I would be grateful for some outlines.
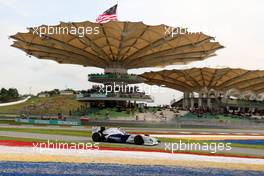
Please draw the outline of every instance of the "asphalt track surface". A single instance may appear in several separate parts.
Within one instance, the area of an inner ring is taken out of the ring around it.
[[[222,169],[208,168],[198,168],[180,167],[158,166],[131,165],[105,164],[83,164],[61,163],[41,163],[35,162],[31,163],[27,162],[0,162],[0,175],[3,176],[25,176],[23,175],[32,176],[36,175],[41,176],[90,176],[108,176],[112,175],[121,176],[130,176],[134,175],[147,176],[156,176],[160,175],[167,176],[173,176],[177,175],[186,176],[200,175],[207,176],[248,176],[246,175],[255,176],[263,176],[264,172],[259,171],[233,170]]]
[[[22,132],[4,131],[0,131],[0,136],[14,137],[21,138],[27,138],[49,140],[67,141],[74,142],[92,142],[92,139],[89,137],[82,137],[63,135],[44,134],[32,133]],[[262,149],[242,148],[236,147],[232,147],[232,150],[228,151],[221,151],[220,153],[239,154],[245,154],[249,155],[258,156],[264,157],[264,150]],[[160,143],[159,145],[155,146],[155,150],[156,149],[158,149],[165,150],[166,146],[166,144],[164,143]],[[126,147],[133,145],[134,144],[120,144],[121,146]],[[146,148],[154,148],[153,146],[143,146]],[[216,152],[219,153],[219,151]]]
[[[144,176],[150,176],[165,175],[172,176],[176,175],[187,176],[199,175],[208,176],[244,176],[248,175],[253,176],[260,176],[264,175],[264,172],[260,171],[235,170],[211,168],[196,168],[172,166],[157,166],[135,165],[104,164],[87,163],[83,164],[77,163],[59,163],[47,162],[43,163],[33,162],[14,162],[0,161],[0,176],[32,176],[36,175],[41,176],[82,176],[86,175],[91,176],[108,176],[112,175],[123,176],[137,175]],[[158,129],[154,128],[150,129],[136,128],[124,128],[132,132],[143,131],[147,132],[176,133],[183,133],[187,134],[190,133],[195,134],[212,133],[214,134],[219,133],[254,134],[264,135],[263,130],[228,130],[186,129]],[[35,138],[47,140],[61,140],[66,141],[87,142],[91,141],[91,137],[84,137],[60,135],[41,134],[33,133],[20,132],[4,131],[0,131],[0,136],[5,136],[23,138]],[[9,128],[25,128],[48,129],[56,129],[79,130],[90,131],[90,128],[86,128],[49,126],[40,127],[36,126],[22,125],[18,126],[0,125],[0,127]],[[264,156],[264,150],[258,149],[233,148],[231,153],[241,153],[251,155]],[[155,147],[163,149],[165,144],[163,143]],[[123,144],[124,148],[130,144]],[[148,147],[152,149],[152,146]]]
[[[136,131],[145,132],[152,132],[154,131],[158,133],[182,133],[189,134],[187,133],[198,134],[208,133],[217,134],[221,134],[225,133],[230,134],[249,134],[254,135],[258,134],[260,135],[264,135],[264,129],[216,129],[204,129],[186,128],[188,129],[182,128],[146,128],[128,127],[124,127],[126,128],[121,128],[130,132],[138,132]],[[26,128],[45,129],[59,129],[74,130],[87,131],[91,131],[91,127],[75,126],[66,127],[51,125],[44,126],[26,125],[14,125],[4,124],[0,124],[0,128]]]

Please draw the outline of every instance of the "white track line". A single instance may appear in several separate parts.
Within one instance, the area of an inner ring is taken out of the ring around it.
[[[181,135],[165,134],[151,134],[150,136],[154,137],[171,138],[231,138],[248,139],[264,139],[264,136],[259,136],[243,135]]]

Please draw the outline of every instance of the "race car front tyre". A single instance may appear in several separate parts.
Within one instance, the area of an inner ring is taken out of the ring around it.
[[[100,133],[94,133],[92,136],[92,140],[95,142],[101,142],[102,140],[102,134]]]
[[[143,145],[144,143],[143,137],[141,135],[137,135],[136,137],[135,135],[134,142],[136,145]]]

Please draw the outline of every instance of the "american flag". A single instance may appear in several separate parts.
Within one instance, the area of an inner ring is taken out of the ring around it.
[[[96,23],[103,23],[107,22],[111,20],[117,20],[117,13],[116,15],[117,7],[117,3],[116,5],[112,7],[107,10],[102,14],[99,15],[96,19]]]

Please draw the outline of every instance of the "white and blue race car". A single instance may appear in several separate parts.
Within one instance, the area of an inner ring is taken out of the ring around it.
[[[129,134],[119,128],[110,128],[106,129],[105,127],[93,127],[92,130],[92,140],[95,142],[102,142],[121,143],[127,143],[139,145],[156,145],[160,143],[160,142],[158,139],[151,137],[147,135],[135,134]]]

